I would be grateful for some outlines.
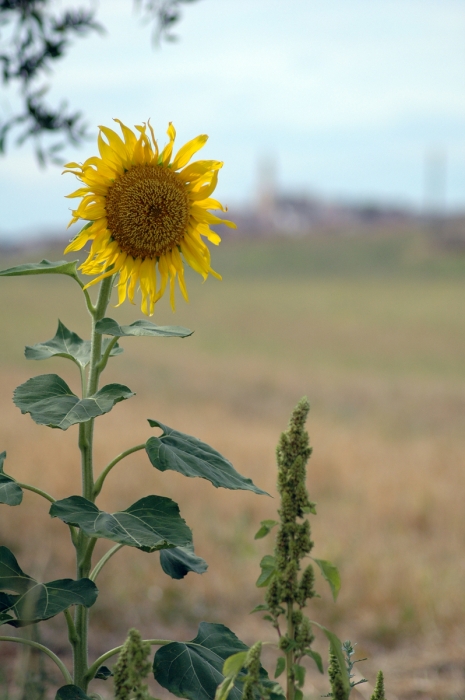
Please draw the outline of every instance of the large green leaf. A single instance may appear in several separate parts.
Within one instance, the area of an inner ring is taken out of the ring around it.
[[[92,700],[92,698],[83,692],[78,686],[72,685],[65,685],[60,688],[56,693],[55,700]]]
[[[91,341],[83,340],[75,333],[69,330],[59,321],[57,330],[54,338],[43,343],[38,343],[32,346],[26,346],[25,351],[25,358],[33,360],[41,360],[48,359],[55,356],[63,357],[74,361],[83,368],[89,364],[91,355]],[[113,356],[122,353],[123,349],[116,344],[109,355]],[[111,341],[111,339],[103,339],[103,352]]]
[[[34,421],[38,424],[60,429],[67,430],[71,425],[84,422],[109,412],[115,404],[134,395],[127,386],[116,384],[107,385],[91,396],[80,400],[71,390],[64,380],[55,374],[38,375],[27,381],[15,390],[13,399],[16,406],[21,409],[22,413],[29,413]]]
[[[160,552],[160,563],[164,572],[174,579],[182,579],[190,572],[194,572],[200,574],[204,573],[207,569],[208,565],[204,559],[195,555],[192,545],[185,547],[177,547],[173,549],[165,549]]]
[[[11,551],[6,546],[0,546],[0,590],[7,590],[15,593],[22,594],[26,593],[30,587],[36,583],[35,580],[23,572],[19,566],[16,559]]]
[[[6,452],[2,452],[0,455],[0,503],[12,506],[17,506],[22,502],[23,492],[21,488],[15,480],[4,472],[3,466],[6,456]]]
[[[98,590],[94,582],[87,578],[83,578],[78,580],[66,579],[57,580],[46,583],[40,583],[23,572],[19,566],[17,560],[9,549],[2,546],[0,550],[0,602],[0,624],[4,622],[15,627],[20,627],[48,619],[62,612],[70,606],[79,604],[89,608],[94,604],[98,594]],[[12,590],[14,594],[3,592]]]
[[[151,427],[160,427],[163,431],[162,437],[150,437],[146,444],[146,452],[153,466],[161,471],[172,470],[189,477],[200,477],[208,480],[216,487],[221,487],[235,490],[239,489],[252,491],[258,494],[268,494],[253,484],[252,480],[241,475],[236,471],[231,463],[218,452],[208,445],[196,438],[177,431],[157,421],[148,420]]]
[[[160,648],[155,654],[153,666],[154,677],[160,685],[179,697],[191,700],[213,700],[217,687],[224,679],[223,667],[225,660],[234,654],[248,650],[247,646],[230,630],[225,625],[201,622],[196,638],[188,642],[174,642]],[[262,668],[260,672],[260,680],[264,685],[274,689],[276,684],[270,680],[266,671]],[[235,686],[228,695],[233,700],[240,700],[242,693],[242,686]]]
[[[123,544],[135,547],[147,552],[173,547],[185,547],[192,544],[192,532],[180,516],[178,504],[168,498],[152,495],[140,499],[126,510],[110,514],[100,510],[94,503],[80,496],[73,496],[53,503],[50,509],[50,516],[60,518],[63,522],[79,527],[88,536],[105,538]]]
[[[102,334],[121,337],[128,336],[144,336],[167,337],[179,337],[183,338],[192,335],[193,331],[180,326],[157,326],[147,320],[138,320],[129,325],[120,325],[113,319],[106,317],[96,323],[96,332]]]
[[[38,263],[27,263],[0,271],[0,276],[19,276],[28,275],[51,274],[63,274],[78,279],[76,268],[78,261],[57,261],[55,262],[45,259]]]

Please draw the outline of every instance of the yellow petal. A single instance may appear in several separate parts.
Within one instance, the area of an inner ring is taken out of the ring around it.
[[[121,122],[121,120],[115,118],[114,121],[119,124],[124,137],[126,147],[128,148],[128,152],[133,152],[134,149],[137,142],[137,138],[133,131]]]
[[[128,287],[128,297],[130,302],[134,304],[134,296],[136,284],[139,278],[139,272],[142,260],[139,258],[134,261],[134,263],[130,277],[130,281]]]
[[[196,205],[192,205],[190,210],[191,216],[198,220],[202,223],[217,224],[223,224],[231,228],[237,229],[237,227],[235,223],[225,219],[222,219],[212,214],[207,211],[200,209],[202,208],[197,209]]]
[[[87,195],[88,193],[92,191],[88,187],[82,188],[81,188],[68,195],[64,196],[67,198],[72,198],[81,197]]]
[[[228,211],[227,207],[222,205],[218,200],[211,198],[207,198],[203,200],[197,201],[195,206],[210,210],[220,210],[224,212]]]
[[[124,167],[122,159],[119,156],[103,139],[101,133],[99,133],[98,138],[98,145],[99,151],[106,166],[110,165],[118,174],[122,175],[124,172]]]
[[[189,301],[186,285],[185,284],[183,263],[178,248],[173,248],[171,252],[172,260],[178,274],[178,281],[181,292],[186,302],[190,302]]]
[[[99,126],[99,128],[103,134],[107,137],[109,144],[110,148],[114,151],[121,160],[122,164],[126,167],[129,162],[129,155],[127,149],[125,145],[118,134],[111,129],[107,127],[103,126]]]
[[[74,237],[65,249],[64,254],[67,254],[68,252],[80,250],[95,234],[91,230],[93,226],[85,228],[78,234]]]
[[[173,161],[172,166],[173,170],[177,170],[184,167],[188,163],[192,156],[204,146],[208,139],[208,135],[201,135],[186,143],[185,145],[180,148]]]
[[[183,181],[187,183],[195,181],[200,177],[213,170],[221,169],[223,163],[219,161],[197,161],[192,163],[179,172],[178,175]]]
[[[161,156],[162,163],[165,167],[168,165],[171,157],[175,138],[176,136],[176,132],[174,127],[170,121],[167,131],[167,134],[170,140],[163,150]]]
[[[92,280],[84,286],[84,290],[92,286],[106,278],[115,275],[121,268],[124,264],[125,259],[127,254],[123,253],[115,262],[114,260],[113,266],[111,270],[107,270],[102,274]]]
[[[117,287],[118,291],[118,303],[116,307],[120,306],[124,302],[126,298],[127,290],[127,283],[130,270],[131,266],[131,262],[129,261],[133,259],[128,257],[124,266],[120,271],[118,283]]]
[[[199,223],[195,228],[201,235],[206,237],[209,241],[215,245],[218,245],[221,241],[221,237],[215,232],[211,230],[207,224]]]
[[[150,118],[148,121],[148,127],[149,127],[152,138],[153,152],[153,160],[157,161],[158,157],[158,146],[153,129],[150,123]]]
[[[217,186],[218,178],[218,171],[214,171],[211,180],[209,184],[205,185],[196,191],[190,192],[189,197],[192,201],[205,199],[209,197],[213,192]]]

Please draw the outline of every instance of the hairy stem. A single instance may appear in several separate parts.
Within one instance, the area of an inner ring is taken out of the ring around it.
[[[126,457],[135,452],[145,449],[145,443],[143,443],[127,450],[121,453],[113,460],[106,467],[99,476],[95,483],[93,491],[93,495],[94,499],[98,496],[101,491],[104,481],[108,474],[113,468],[116,464]]]
[[[51,658],[60,670],[67,684],[72,684],[73,680],[71,675],[59,657],[47,647],[39,643],[29,639],[10,636],[0,636],[0,641],[7,641],[17,643],[19,643],[33,647],[43,652]]]
[[[85,290],[85,285],[78,275],[72,277],[77,281],[83,292],[85,299],[87,308],[90,314],[93,315],[95,311],[95,307],[92,303],[90,296],[87,290],[86,288]]]
[[[98,367],[100,374],[104,370],[106,366],[111,353],[111,352],[119,340],[119,336],[115,336],[111,340],[102,356],[100,361]]]
[[[78,643],[78,637],[73,618],[68,607],[68,609],[64,610],[64,614],[66,621],[68,629],[68,637],[70,642],[73,647]]]
[[[97,392],[101,370],[99,366],[102,355],[102,336],[95,331],[96,323],[104,317],[109,301],[114,277],[110,276],[101,282],[97,305],[88,307],[92,317],[91,358],[89,369],[87,387],[83,386],[83,397],[92,395]],[[88,630],[89,612],[85,606],[77,605],[74,622],[76,637],[73,647],[74,667],[74,683],[86,693],[88,682],[87,674],[88,668]],[[81,452],[82,494],[84,498],[93,501],[94,482],[93,477],[93,438],[94,418],[85,423],[81,423],[79,427],[79,448]],[[96,540],[87,536],[81,531],[77,537],[76,548],[77,570],[77,579],[88,577],[91,570],[91,560],[93,548]]]
[[[98,670],[101,664],[109,658],[119,653],[123,649],[123,644],[107,652],[98,658],[89,668],[87,674],[87,681],[89,682],[94,677]],[[154,646],[163,646],[172,643],[172,640],[152,639],[142,641],[146,644],[148,643]]]
[[[96,565],[91,573],[88,577],[93,581],[95,581],[98,575],[102,569],[111,557],[125,545],[123,544],[118,544],[112,548],[104,555],[102,557]]]

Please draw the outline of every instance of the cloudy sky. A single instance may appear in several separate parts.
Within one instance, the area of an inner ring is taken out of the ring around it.
[[[108,30],[104,38],[97,35],[77,41],[50,78],[52,104],[67,96],[72,107],[82,108],[96,138],[98,124],[110,125],[115,116],[132,125],[150,118],[162,143],[169,120],[177,127],[179,144],[201,132],[211,136],[204,155],[225,161],[218,191],[220,199],[230,204],[251,202],[256,194],[259,161],[275,161],[277,182],[281,190],[316,193],[328,198],[404,202],[422,208],[425,194],[425,163],[439,157],[446,166],[446,197],[448,210],[465,209],[465,0],[202,0],[186,6],[177,31],[180,41],[153,49],[150,27],[142,21],[131,0],[100,0],[98,17]],[[40,230],[61,227],[69,217],[69,201],[62,197],[74,188],[73,175],[61,176],[59,167],[38,168],[30,148],[24,147],[0,159],[0,237],[33,235]],[[68,148],[67,159],[83,160],[95,151],[95,139],[79,150]],[[0,87],[0,111],[8,113],[15,105],[15,94]]]

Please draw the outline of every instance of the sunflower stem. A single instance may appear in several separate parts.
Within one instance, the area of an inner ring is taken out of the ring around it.
[[[17,482],[18,486],[24,490],[28,490],[37,494],[41,496],[47,500],[52,503],[54,503],[56,499],[46,492],[37,487],[21,482]]]
[[[7,641],[30,646],[44,653],[51,658],[60,670],[67,684],[71,684],[73,681],[71,675],[66,667],[56,654],[47,647],[33,640],[11,636],[0,636],[0,641]]]
[[[102,373],[106,366],[111,353],[111,352],[119,340],[119,336],[115,336],[111,340],[102,356],[98,366],[99,373]]]
[[[104,555],[102,557],[96,565],[91,573],[89,577],[94,582],[100,572],[104,566],[112,556],[124,546],[126,546],[122,544],[118,544],[112,548]]]
[[[127,456],[141,450],[145,449],[145,443],[143,443],[127,450],[121,453],[109,463],[99,476],[95,482],[94,489],[94,500],[100,493],[104,482],[107,476],[114,466]]]
[[[102,358],[102,336],[96,332],[96,323],[104,317],[111,296],[113,276],[105,279],[101,284],[98,299],[95,307],[86,303],[92,318],[91,358],[89,369],[87,387],[83,381],[83,398],[94,394],[98,391],[99,380],[102,369],[100,365]],[[74,683],[86,693],[89,680],[87,675],[88,669],[88,631],[89,613],[85,606],[79,605],[75,607],[74,634],[69,636],[73,650],[74,672]],[[81,452],[82,496],[90,501],[94,501],[93,458],[93,436],[94,418],[79,425],[79,448]],[[80,530],[75,543],[77,567],[77,579],[88,578],[92,567],[92,554],[95,543],[95,539],[88,537]]]

